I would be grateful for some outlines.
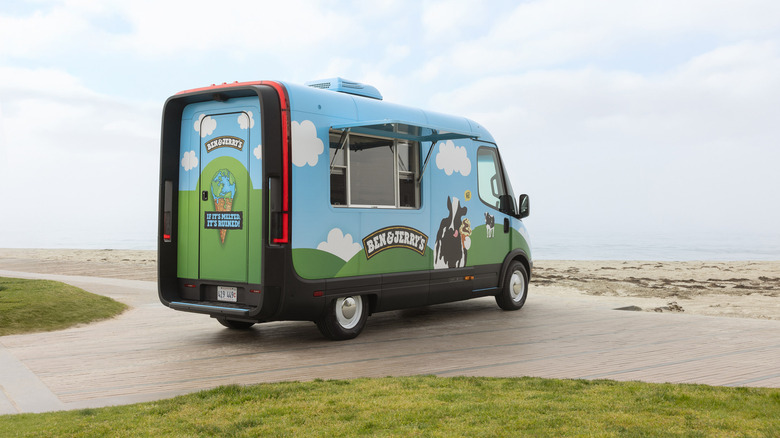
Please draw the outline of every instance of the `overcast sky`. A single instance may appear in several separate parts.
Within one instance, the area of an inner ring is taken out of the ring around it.
[[[780,3],[775,0],[724,0],[356,1],[182,1],[4,0],[0,5],[0,182],[3,190],[0,211],[0,247],[132,247],[155,244],[160,114],[165,99],[178,91],[223,82],[275,79],[297,82],[336,76],[375,85],[388,101],[470,117],[488,128],[501,146],[516,192],[531,194],[532,216],[526,221],[533,240],[543,242],[569,235],[624,236],[748,235],[777,239],[780,231]]]

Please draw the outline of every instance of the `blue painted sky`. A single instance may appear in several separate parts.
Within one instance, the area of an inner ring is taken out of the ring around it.
[[[780,234],[780,171],[780,3],[773,0],[712,1],[550,0],[528,1],[357,1],[215,2],[47,0],[23,1],[0,2],[0,181],[4,190],[0,212],[0,247],[134,247],[153,244],[155,235],[160,113],[164,99],[178,91],[223,82],[276,79],[298,83],[337,75],[376,86],[388,101],[466,116],[490,129],[508,161],[515,191],[532,195],[532,216],[526,221],[534,243],[569,234],[639,236],[704,234],[715,238],[736,232],[777,239]]]

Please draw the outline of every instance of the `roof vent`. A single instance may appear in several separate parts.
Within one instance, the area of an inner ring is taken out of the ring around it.
[[[329,79],[306,82],[305,85],[316,88],[325,89],[355,95],[381,100],[383,99],[381,94],[375,87],[352,81],[341,78],[333,78]]]

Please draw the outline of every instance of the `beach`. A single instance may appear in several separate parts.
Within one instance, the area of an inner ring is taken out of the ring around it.
[[[156,259],[158,253],[154,250],[115,250],[109,249],[99,250],[77,249],[0,249],[0,270],[42,273],[50,274],[115,278],[135,280],[156,281],[157,276]]]
[[[649,312],[671,312],[687,314],[780,320],[780,261],[687,261],[683,262],[669,261],[658,262],[638,261],[587,261],[539,260],[534,262],[528,300],[533,300],[534,295],[569,297],[579,297],[613,303],[616,309]],[[156,250],[132,250],[0,249],[0,270],[156,281]]]
[[[689,261],[680,262],[674,261],[655,262],[639,261],[543,261],[535,262],[530,292],[552,296],[587,296],[594,300],[607,300],[619,302],[627,310],[667,312],[678,312],[697,315],[724,316],[780,320],[780,261],[733,261],[729,262]]]

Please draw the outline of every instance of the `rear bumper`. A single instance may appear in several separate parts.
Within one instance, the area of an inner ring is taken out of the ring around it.
[[[175,301],[168,304],[170,307],[176,310],[198,313],[208,314],[214,316],[235,316],[246,317],[253,310],[249,308],[227,306],[226,303],[198,302],[184,301]]]
[[[257,318],[263,310],[265,292],[261,284],[237,283],[233,282],[179,278],[175,287],[160,291],[160,297],[163,304],[177,310],[219,316],[240,316],[246,318]],[[237,288],[237,302],[224,302],[217,299],[217,286],[227,286]]]

